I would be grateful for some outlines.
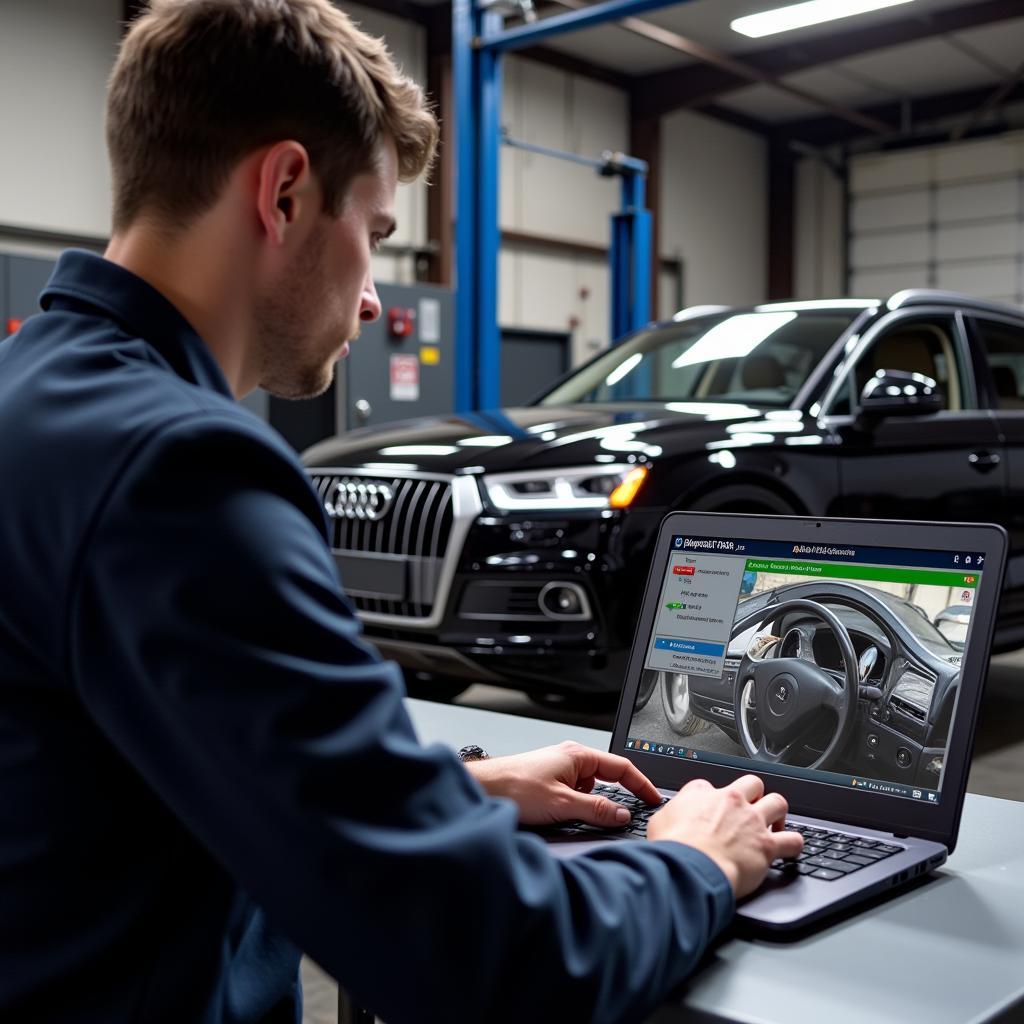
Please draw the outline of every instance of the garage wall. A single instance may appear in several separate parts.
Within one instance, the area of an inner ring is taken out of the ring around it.
[[[109,230],[109,182],[103,134],[103,116],[106,82],[119,39],[121,0],[1,0],[0,11],[0,133],[5,149],[0,165],[0,224],[105,237]]]
[[[0,223],[33,229],[105,237],[109,231],[109,179],[103,131],[106,83],[120,40],[122,0],[1,0],[0,13],[0,137],[6,141],[4,159],[0,161]],[[343,7],[370,33],[386,36],[391,51],[415,79],[426,80],[425,33],[420,26],[370,9],[346,3]],[[397,243],[422,245],[426,240],[426,196],[423,184],[401,185],[397,205],[399,228],[392,240]],[[400,281],[413,278],[411,259],[378,256],[378,272],[382,279]],[[5,248],[32,249],[23,244]]]
[[[833,169],[823,162],[815,159],[802,159],[796,165],[795,236],[794,297],[801,299],[830,298],[844,295],[846,291],[843,263],[844,230],[843,223],[844,189],[841,179]]]
[[[681,112],[662,119],[661,255],[684,261],[684,303],[750,303],[764,300],[766,284],[767,156],[765,143],[758,136],[697,114]],[[629,149],[629,114],[627,94],[617,88],[524,59],[507,60],[502,123],[513,137],[594,158],[607,149]],[[609,275],[606,259],[548,253],[522,243],[505,245],[500,270],[500,320],[503,325],[573,332],[573,361],[578,362],[609,342]],[[501,222],[504,229],[605,247],[609,244],[609,216],[619,207],[618,179],[603,179],[587,168],[506,147],[502,151]],[[669,315],[677,309],[675,281],[662,274],[658,315]]]
[[[576,364],[607,344],[609,325],[609,273],[605,257],[556,253],[526,243],[505,242],[500,261],[499,296],[501,325],[571,333],[571,360]],[[520,140],[597,159],[605,149],[628,151],[628,102],[624,93],[616,88],[526,59],[509,57],[505,67],[502,122],[509,135]],[[508,147],[501,147],[500,222],[503,230],[606,248],[610,238],[609,216],[619,206],[619,180],[603,178],[588,167]]]
[[[389,50],[408,75],[421,84],[427,82],[426,31],[416,23],[384,14],[369,7],[349,3],[338,4],[369,34],[385,37]],[[400,185],[396,199],[397,230],[389,241],[393,244],[422,246],[427,242],[426,186],[421,182]],[[411,284],[415,282],[414,263],[412,257],[381,255],[373,257],[373,271],[379,280],[394,283]]]
[[[765,301],[767,282],[767,145],[760,136],[695,113],[681,110],[662,119],[661,254],[683,259],[685,305],[716,303],[745,304]]]
[[[979,297],[1021,304],[1024,296],[1024,133],[1015,132],[995,137],[893,153],[860,155],[850,162],[850,233],[848,245],[852,290],[858,294],[885,296],[900,288],[931,287],[963,292]]]

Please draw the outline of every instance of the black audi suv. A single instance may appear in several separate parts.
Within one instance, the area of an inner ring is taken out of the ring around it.
[[[331,541],[343,581],[374,644],[404,667],[412,691],[455,694],[474,680],[517,688],[541,699],[616,696],[620,686],[658,523],[672,509],[997,522],[1009,529],[1012,549],[996,638],[997,650],[1024,645],[1024,313],[1014,308],[935,291],[914,290],[883,299],[771,303],[750,308],[698,307],[633,334],[560,380],[525,407],[432,418],[356,430],[313,446],[303,457],[330,521]]]

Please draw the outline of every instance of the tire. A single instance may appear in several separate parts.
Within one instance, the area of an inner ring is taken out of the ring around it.
[[[658,687],[660,673],[654,670],[648,669],[644,669],[634,708],[634,713],[645,707],[649,701],[652,695]]]
[[[680,736],[690,736],[704,728],[706,723],[694,713],[691,708],[688,687],[688,677],[684,674],[659,671],[658,689],[661,694],[666,719],[670,727]]]
[[[781,515],[794,515],[799,514],[787,501],[765,488],[747,484],[726,486],[699,497],[692,501],[674,504],[672,508],[685,508],[690,511],[749,513]]]

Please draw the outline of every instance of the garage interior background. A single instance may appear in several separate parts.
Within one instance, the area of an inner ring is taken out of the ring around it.
[[[908,286],[947,288],[1016,303],[1024,301],[1024,11],[1016,0],[921,0],[777,38],[749,39],[729,30],[729,20],[758,6],[741,0],[699,0],[652,13],[641,19],[719,60],[719,67],[611,24],[559,37],[507,60],[502,121],[509,134],[528,142],[593,157],[614,149],[648,159],[659,269],[652,284],[657,315],[668,316],[685,303],[743,304],[781,298],[886,293]],[[0,166],[0,250],[51,256],[67,241],[99,247],[108,232],[108,176],[101,132],[104,87],[125,17],[135,5],[120,0],[4,0],[0,38],[0,128],[7,152]],[[567,362],[574,366],[608,343],[608,215],[618,205],[617,183],[582,167],[521,150],[502,149],[500,319],[502,329],[533,333],[567,348]],[[450,158],[439,165],[433,190],[421,184],[402,188],[398,233],[375,267],[380,282],[452,284]],[[384,35],[407,70],[435,91],[443,116],[450,107],[449,5],[386,0],[370,6],[345,5],[367,30]],[[541,4],[540,13],[565,9],[563,4]]]
[[[662,318],[691,303],[750,304],[772,299],[887,294],[904,287],[940,287],[1013,303],[1024,302],[1024,13],[1020,0],[920,0],[758,41],[731,31],[729,20],[764,6],[749,0],[692,0],[630,20],[556,36],[506,60],[501,127],[515,139],[592,158],[612,149],[648,160],[657,272],[652,275],[652,310]],[[68,243],[102,250],[108,229],[108,177],[102,126],[105,85],[123,26],[142,5],[133,0],[2,0],[0,21],[0,137],[8,143],[0,169],[0,326],[8,328],[30,313],[51,259]],[[503,399],[520,401],[538,386],[538,364],[553,374],[582,362],[609,343],[609,214],[619,206],[618,182],[582,166],[516,148],[501,148],[499,319],[507,347]],[[452,316],[454,191],[450,3],[381,0],[372,6],[344,4],[368,31],[384,35],[408,71],[432,91],[446,134],[433,184],[400,187],[397,232],[374,262],[378,283],[404,307],[437,294],[439,360],[453,360]],[[300,448],[335,430],[414,412],[443,412],[452,409],[451,376],[435,387],[424,368],[420,403],[386,403],[372,417],[355,407],[387,389],[387,360],[377,339],[366,337],[328,411],[316,403],[271,403],[259,393],[248,400]],[[537,9],[541,18],[581,6],[577,0],[543,1]],[[532,346],[525,381],[514,376],[522,346]]]
[[[595,158],[606,150],[629,152],[650,162],[648,201],[654,215],[657,272],[652,275],[652,310],[666,318],[686,303],[748,304],[774,299],[887,294],[904,287],[938,287],[1014,303],[1024,302],[1024,10],[1019,0],[921,0],[767,39],[749,39],[729,29],[729,20],[764,6],[751,0],[693,0],[628,21],[560,35],[506,60],[502,129],[528,143]],[[0,21],[0,137],[7,143],[0,171],[0,325],[6,328],[30,312],[49,259],[68,243],[102,250],[108,229],[108,177],[102,127],[105,85],[124,23],[141,5],[131,0],[2,0]],[[508,345],[533,345],[556,370],[578,364],[609,343],[609,214],[618,207],[618,182],[578,165],[506,146],[501,151],[499,320]],[[370,32],[383,34],[410,74],[429,85],[444,122],[446,143],[431,187],[420,183],[400,188],[397,233],[374,263],[378,281],[406,306],[453,281],[451,5],[382,0],[372,6],[344,5]],[[278,424],[299,448],[344,426],[370,421],[354,408],[368,390],[340,387],[330,417],[313,403],[280,403]],[[440,291],[439,359],[454,358],[448,291]],[[450,388],[431,388],[424,369],[424,391],[441,407],[393,406],[404,412],[445,411],[453,405]],[[537,11],[543,17],[581,6],[578,0],[543,1]],[[386,358],[364,368],[386,393]],[[536,371],[521,386],[507,373],[506,386],[537,387]],[[265,395],[250,403],[275,419]],[[368,337],[357,348],[368,356],[378,350]]]
[[[757,41],[730,31],[729,20],[772,5],[751,0],[695,0],[643,16],[646,33],[613,24],[561,36],[506,60],[502,125],[516,139],[589,157],[618,150],[648,160],[656,253],[651,309],[662,318],[689,304],[750,304],[776,299],[887,295],[903,287],[936,287],[1017,304],[1024,303],[1024,11],[1021,0],[916,0],[852,19]],[[124,23],[140,6],[130,0],[0,0],[0,329],[31,313],[42,265],[69,244],[102,250],[109,227],[109,179],[103,142],[104,89]],[[618,183],[577,165],[506,147],[501,152],[499,321],[508,345],[533,345],[553,370],[577,365],[609,343],[609,214],[618,206]],[[453,158],[447,145],[431,185],[402,186],[398,204],[398,231],[374,263],[378,282],[404,288],[453,287]],[[384,35],[408,71],[432,90],[451,142],[451,11],[448,3],[381,0],[373,5],[342,4],[368,31]],[[971,790],[1020,799],[1020,652],[995,660],[986,698]],[[339,387],[333,413],[305,402],[277,423],[298,447],[360,420],[358,388]],[[496,690],[483,701],[490,707],[521,712],[530,707],[521,694]],[[577,0],[535,0],[541,17],[579,7]],[[527,398],[509,373],[504,399]],[[575,716],[575,721],[607,728],[609,716]],[[250,404],[275,419],[265,395]],[[455,341],[445,336],[440,358],[451,359]],[[473,687],[459,702],[479,701],[484,687]],[[450,408],[450,389],[437,399]],[[315,989],[308,1012],[317,1014]]]

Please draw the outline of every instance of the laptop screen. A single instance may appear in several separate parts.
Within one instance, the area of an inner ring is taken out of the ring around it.
[[[671,537],[651,634],[647,637],[642,676],[625,742],[626,748],[669,758],[685,758],[829,783],[935,804],[941,800],[945,756],[958,704],[961,661],[971,638],[975,599],[985,568],[984,551],[939,551],[779,542],[677,534]]]

